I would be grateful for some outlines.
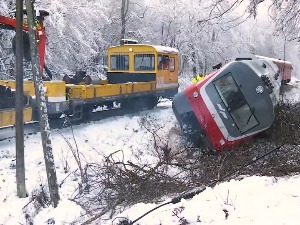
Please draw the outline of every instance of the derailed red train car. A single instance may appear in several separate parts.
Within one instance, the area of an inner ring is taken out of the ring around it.
[[[282,79],[282,84],[286,84],[290,82],[291,80],[291,76],[293,68],[291,62],[279,59],[271,58],[263,56],[244,53],[236,55],[233,59],[233,61],[248,60],[261,59],[265,59],[270,60],[275,64],[276,64],[279,69]]]
[[[277,103],[279,99],[279,93],[282,80],[282,76],[278,67],[270,59],[255,59],[251,60],[234,61],[227,64],[215,72],[207,76],[201,81],[190,86],[186,89],[175,96],[173,101],[172,108],[184,134],[193,142],[198,144],[201,147],[219,151],[229,149],[235,145],[269,128],[272,124],[275,118],[274,107]]]

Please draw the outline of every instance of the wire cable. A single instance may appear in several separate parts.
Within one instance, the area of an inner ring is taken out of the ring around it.
[[[195,195],[199,194],[204,191],[207,188],[205,187],[209,187],[213,186],[231,176],[242,169],[247,167],[252,164],[262,159],[276,151],[280,150],[288,141],[285,141],[280,145],[271,150],[255,159],[241,166],[232,172],[229,173],[225,175],[219,179],[212,182],[202,187],[194,189],[194,190],[183,193],[173,198],[169,201],[162,204],[150,210],[131,222],[129,222],[129,225],[132,225],[148,214],[164,206],[172,203],[173,204],[179,203],[182,199],[190,199],[194,197]]]

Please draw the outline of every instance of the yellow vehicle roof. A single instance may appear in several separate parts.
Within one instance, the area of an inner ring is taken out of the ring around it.
[[[110,53],[119,52],[130,52],[128,51],[137,52],[141,52],[154,51],[158,53],[173,54],[178,54],[178,50],[175,48],[164,46],[156,45],[138,44],[125,44],[123,45],[113,46],[108,49],[109,54]],[[131,51],[130,49],[131,47]]]

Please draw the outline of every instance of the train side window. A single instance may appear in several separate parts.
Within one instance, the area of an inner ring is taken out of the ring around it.
[[[155,58],[154,54],[135,54],[134,59],[134,68],[136,71],[145,70],[149,71],[154,70],[155,66]]]
[[[169,66],[171,72],[174,72],[175,70],[175,58],[174,57],[170,57],[170,61]]]
[[[121,54],[117,54],[119,55],[111,55],[110,58],[110,64],[111,70],[129,70],[129,56],[124,54],[125,55]]]
[[[215,81],[214,80],[214,85],[218,93],[226,107],[231,116],[241,133],[243,133],[254,127],[258,125],[259,123],[256,118],[253,111],[249,106],[244,96],[236,82],[230,72],[224,76]]]
[[[158,70],[169,70],[169,66],[170,60],[168,55],[158,55]]]

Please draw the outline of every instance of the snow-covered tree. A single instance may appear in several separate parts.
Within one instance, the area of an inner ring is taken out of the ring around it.
[[[210,71],[212,65],[220,62],[224,63],[231,59],[237,52],[251,52],[267,56],[285,58],[290,60],[289,45],[295,45],[289,42],[295,39],[299,30],[297,21],[299,16],[295,13],[298,3],[294,1],[283,2],[278,0],[268,9],[268,2],[253,0],[247,3],[243,1],[221,0],[200,1],[196,0],[187,1],[181,0],[109,0],[105,1],[87,0],[74,1],[68,0],[52,0],[40,1],[36,0],[36,8],[48,10],[50,14],[45,20],[47,36],[46,63],[49,68],[60,73],[73,73],[77,69],[96,63],[103,64],[106,53],[107,47],[118,44],[122,37],[136,39],[140,42],[167,45],[179,49],[181,57],[180,64],[181,74],[186,74],[190,77],[195,73],[204,73]],[[0,59],[11,55],[7,49],[14,34],[7,35],[8,31],[0,31]],[[6,15],[14,8],[13,1],[5,0],[0,2],[1,6],[0,15]],[[262,11],[270,19],[266,23],[260,16]],[[288,10],[293,13],[287,15]]]

